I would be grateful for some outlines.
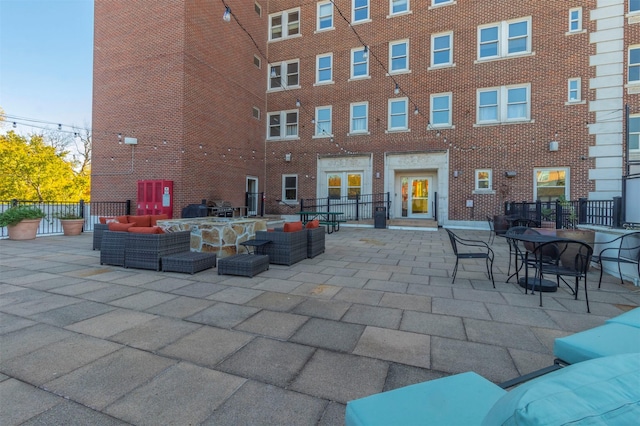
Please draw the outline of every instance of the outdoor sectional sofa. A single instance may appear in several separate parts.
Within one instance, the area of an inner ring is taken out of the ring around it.
[[[123,231],[139,233],[145,233],[156,234],[163,233],[162,229],[157,226],[157,221],[169,219],[167,214],[159,215],[137,215],[139,216],[128,215],[105,217],[99,217],[99,223],[94,224],[93,241],[93,250],[101,250],[103,232],[107,230],[118,231]]]
[[[508,386],[495,384],[473,372],[462,373],[377,394],[348,402],[345,419],[346,426],[383,425],[498,425],[637,424],[640,414],[640,340],[637,335],[640,328],[640,307],[607,321],[605,325],[555,340],[554,355],[563,357],[562,364],[572,359],[575,363],[540,376],[509,391],[505,390]],[[610,344],[619,340],[625,343]]]
[[[318,220],[315,223],[306,227],[302,227],[302,222],[287,222],[283,228],[277,228],[273,230],[256,232],[255,239],[261,241],[267,240],[272,242],[264,246],[262,253],[269,255],[269,263],[274,264],[288,265],[288,266],[307,258],[312,258],[325,252],[325,235],[326,231],[324,227],[318,225]]]

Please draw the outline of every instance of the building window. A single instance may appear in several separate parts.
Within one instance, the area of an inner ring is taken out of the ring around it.
[[[343,193],[346,193],[349,200],[354,200],[361,195],[362,187],[362,173],[354,173],[344,172],[342,173],[328,173],[327,178],[328,197],[331,199],[340,199]]]
[[[629,0],[629,12],[631,13],[636,12],[640,12],[640,0]]]
[[[452,65],[453,61],[453,55],[452,51],[453,45],[453,33],[449,32],[448,33],[436,34],[431,36],[431,67],[440,66],[445,66]]]
[[[299,59],[295,60],[272,64],[269,67],[270,71],[269,84],[269,89],[273,90],[299,87]]]
[[[324,2],[319,2],[317,6],[317,31],[321,31],[326,30],[333,29],[333,4],[329,1]]]
[[[300,8],[290,10],[269,15],[269,39],[270,41],[289,38],[300,34]]]
[[[630,116],[629,121],[629,150],[634,153],[640,153],[640,114],[635,116]]]
[[[315,111],[315,137],[328,137],[332,135],[332,106],[324,106],[322,107],[317,107]]]
[[[582,7],[570,9],[569,14],[569,32],[578,32],[582,30]]]
[[[368,132],[368,102],[362,102],[360,103],[352,103],[350,107],[350,133],[355,134]]]
[[[297,187],[298,179],[297,175],[282,175],[282,200],[286,202],[297,202]]]
[[[530,108],[529,85],[523,86],[503,86],[498,88],[484,89],[477,90],[477,124],[485,124],[507,122],[528,121],[530,114]]]
[[[252,111],[253,118],[260,120],[260,109],[257,107],[253,107],[253,113]]]
[[[390,0],[390,15],[392,15],[404,13],[409,11],[409,0]]]
[[[534,169],[534,200],[539,200],[543,202],[551,201],[555,201],[562,196],[569,199],[569,168],[542,168],[540,169]]]
[[[364,46],[363,48],[352,49],[351,54],[351,79],[358,78],[368,77],[369,73],[369,55],[365,54]]]
[[[296,139],[298,136],[298,111],[281,111],[279,112],[273,112],[268,114],[268,139]]]
[[[629,50],[628,83],[640,83],[640,46],[635,46],[631,48]]]
[[[492,169],[479,169],[475,171],[475,190],[491,190],[492,188],[491,182],[492,182]]]
[[[579,78],[568,79],[568,102],[577,102],[581,101],[581,79]]]
[[[347,193],[348,199],[352,200],[356,199],[361,195],[362,183],[362,175],[358,173],[347,173]]]
[[[443,94],[435,94],[430,96],[430,124],[434,127],[449,127],[452,125],[451,118],[451,103],[452,97],[451,93],[445,93]]]
[[[261,59],[256,55],[254,55],[254,64],[259,70],[261,67]]]
[[[506,21],[478,27],[478,59],[492,59],[514,55],[519,55],[531,52],[530,18],[511,21]]]
[[[316,58],[316,83],[319,84],[324,83],[328,83],[332,82],[332,54],[330,53],[328,54],[318,55]]]
[[[352,0],[352,23],[363,22],[369,20],[369,0]]]
[[[342,179],[341,174],[328,174],[327,177],[328,197],[331,199],[338,199],[341,197]]]
[[[408,98],[402,98],[400,99],[390,99],[388,105],[388,109],[389,113],[388,118],[388,131],[401,131],[408,130],[408,116],[407,112],[408,104]]]
[[[409,66],[408,68],[409,60],[409,40],[402,40],[402,41],[389,42],[389,73],[391,74],[405,72],[409,71]]]
[[[432,0],[432,6],[436,6],[453,3],[455,1],[453,0]]]
[[[254,10],[261,18],[262,14],[262,9],[259,3],[255,2],[254,5]]]

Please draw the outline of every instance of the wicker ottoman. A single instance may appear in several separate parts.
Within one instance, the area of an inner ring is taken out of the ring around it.
[[[218,262],[218,275],[235,275],[253,277],[253,276],[269,269],[269,255],[242,254],[238,254],[229,257],[221,258]]]
[[[217,257],[215,253],[190,252],[184,252],[163,256],[161,262],[163,271],[168,272],[180,272],[193,274],[209,268],[215,267]]]

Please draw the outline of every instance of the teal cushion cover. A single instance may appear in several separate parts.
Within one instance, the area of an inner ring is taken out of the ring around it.
[[[640,328],[640,307],[639,307],[625,313],[610,319],[605,322],[609,323],[617,323],[635,327]]]
[[[502,425],[592,425],[596,424],[617,425],[625,425],[638,424],[640,417],[640,354],[637,353],[598,358],[569,366],[521,385],[504,396],[494,405],[484,419],[483,424],[487,426]]]
[[[573,364],[599,357],[628,353],[640,352],[640,328],[618,323],[606,323],[608,324],[564,337],[555,339],[554,346],[554,355],[558,358],[569,364]]]
[[[382,426],[440,425],[454,426],[458,425],[465,426],[478,425],[496,401],[507,392],[503,389],[473,372],[469,372],[408,386],[348,402],[345,417],[346,426],[378,425]]]

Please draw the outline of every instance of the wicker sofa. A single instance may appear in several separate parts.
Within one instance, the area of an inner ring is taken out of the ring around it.
[[[267,240],[272,242],[263,248],[263,253],[269,255],[269,263],[274,264],[288,265],[288,266],[307,258],[308,249],[307,244],[307,229],[293,232],[269,231],[256,231],[255,240]]]
[[[325,252],[325,240],[326,230],[324,226],[317,227],[319,228],[306,229],[307,233],[307,258],[313,258]]]
[[[100,263],[130,268],[149,269],[159,271],[161,267],[161,260],[163,256],[190,251],[190,231],[185,231],[160,234],[143,234],[126,232],[106,231],[102,232],[101,252]]]

